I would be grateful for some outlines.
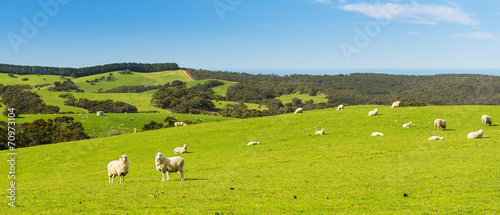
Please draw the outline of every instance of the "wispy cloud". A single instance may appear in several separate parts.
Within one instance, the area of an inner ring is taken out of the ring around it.
[[[331,4],[331,0],[312,0],[315,2],[325,4]]]
[[[451,36],[460,37],[471,38],[475,39],[488,40],[497,40],[498,38],[499,37],[490,33],[484,32],[471,32],[469,33],[462,33],[454,34]]]
[[[422,33],[420,32],[405,32],[408,34],[417,36],[421,37],[422,35]]]
[[[443,5],[432,5],[434,4],[424,5],[418,4],[414,2],[411,4],[393,4],[391,3],[383,4],[376,2],[378,3],[363,3],[340,5],[341,10],[358,12],[367,16],[379,19],[392,20],[399,19],[410,23],[430,25],[436,25],[442,22],[447,22],[465,25],[477,25],[478,21],[473,19],[470,14],[464,13],[460,8]]]

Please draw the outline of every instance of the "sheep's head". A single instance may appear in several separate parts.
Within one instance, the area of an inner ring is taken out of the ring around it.
[[[122,155],[120,158],[120,161],[124,163],[128,163],[128,157],[126,155]]]
[[[155,160],[163,160],[164,156],[161,152],[158,152],[155,157]]]
[[[483,130],[480,130],[477,132],[482,133],[483,133]]]

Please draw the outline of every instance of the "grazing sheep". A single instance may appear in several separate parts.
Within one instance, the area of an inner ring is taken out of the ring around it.
[[[473,139],[482,138],[483,134],[483,131],[481,130],[477,131],[479,132],[474,132],[468,133],[468,134],[467,138],[469,139]]]
[[[411,120],[409,123],[403,124],[403,126],[401,127],[406,128],[410,128],[412,124]]]
[[[438,136],[433,136],[428,139],[429,140],[442,140],[445,138]]]
[[[378,109],[373,110],[375,111],[369,111],[368,115],[371,116],[379,115],[378,114]]]
[[[249,146],[256,145],[260,145],[260,141],[254,142],[256,141],[251,141],[253,142],[250,142],[246,145]]]
[[[487,115],[483,115],[481,119],[482,121],[483,126],[487,124],[490,126],[492,125],[492,121],[491,117]]]
[[[123,180],[123,184],[125,181],[124,177],[126,176],[129,171],[129,163],[128,158],[126,155],[122,155],[119,160],[115,160],[110,162],[108,165],[108,170],[109,184],[115,183],[114,182],[114,177],[119,175],[120,179],[120,183],[122,183],[122,178]]]
[[[135,118],[130,118],[129,121],[133,121],[134,119]]]
[[[370,135],[372,136],[384,136],[384,134],[379,132],[375,132]]]
[[[315,132],[316,135],[323,135],[325,131],[324,127],[322,130],[318,131]]]
[[[178,147],[174,149],[174,154],[178,154],[187,153],[187,146],[185,143],[183,147]]]
[[[394,101],[392,105],[391,108],[400,107],[400,101],[396,101],[395,102]]]
[[[186,123],[182,122],[175,122],[174,125],[176,127],[181,126],[183,126],[188,125]]]
[[[170,178],[170,172],[178,172],[181,176],[180,182],[181,181],[182,181],[184,177],[184,171],[183,173],[184,163],[184,158],[178,156],[167,158],[169,157],[164,157],[162,153],[158,152],[155,157],[155,161],[156,169],[161,172],[163,177],[162,181],[165,181],[165,171],[167,174],[167,182]]]
[[[295,114],[299,113],[303,113],[303,108],[297,108],[294,113]]]
[[[338,106],[336,110],[338,111],[339,110],[344,110],[344,105],[342,104]]]
[[[434,122],[435,130],[439,130],[437,129],[441,130],[441,127],[444,131],[445,130],[447,126],[446,125],[446,121],[442,119],[436,119]]]
[[[137,128],[134,128],[134,133],[137,133]]]

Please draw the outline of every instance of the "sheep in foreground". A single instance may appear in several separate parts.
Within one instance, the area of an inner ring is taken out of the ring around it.
[[[178,147],[174,149],[174,153],[177,154],[187,153],[187,145],[185,144],[184,143],[183,147]]]
[[[483,136],[483,132],[484,131],[480,130],[477,132],[472,132],[468,133],[468,134],[467,138],[469,139],[473,139],[482,138]]]
[[[446,121],[442,119],[436,119],[434,122],[435,130],[439,130],[437,129],[441,130],[442,127],[442,130],[445,130],[447,126],[446,125]]]
[[[325,131],[324,127],[322,130],[318,131],[315,132],[315,135],[323,135]]]
[[[445,138],[438,136],[433,136],[428,139],[429,140],[442,140]]]
[[[375,132],[370,135],[372,136],[384,136],[384,134],[379,132]]]
[[[254,141],[250,142],[246,145],[249,146],[256,145],[260,145],[260,142],[259,141],[255,142],[257,141]]]
[[[411,120],[409,123],[403,124],[403,126],[401,127],[406,128],[410,128],[412,124]]]
[[[176,127],[181,126],[183,126],[188,125],[186,123],[182,122],[175,122],[174,125]]]
[[[303,108],[297,108],[294,113],[295,114],[299,113],[303,113]]]
[[[184,177],[184,171],[183,173],[184,163],[184,158],[178,156],[169,158],[164,156],[162,153],[158,152],[155,157],[155,161],[156,169],[161,172],[163,177],[162,181],[165,181],[165,173],[167,173],[167,182],[170,178],[170,172],[177,172],[181,175],[180,181],[182,181]]]
[[[108,170],[109,184],[115,183],[114,182],[114,177],[119,175],[120,179],[120,184],[125,182],[124,176],[125,177],[129,171],[129,163],[128,158],[126,155],[122,155],[119,160],[115,160],[110,162],[108,165]],[[123,182],[122,181],[123,178]]]
[[[400,107],[400,101],[396,101],[395,102],[394,101],[392,105],[391,108]]]
[[[487,115],[483,115],[481,119],[482,121],[483,126],[487,124],[490,126],[492,125],[492,121],[491,117]]]
[[[372,111],[369,111],[368,115],[371,116],[379,115],[378,114],[378,109],[376,109]]]
[[[336,110],[338,111],[339,110],[344,110],[344,105],[342,104],[338,106]]]

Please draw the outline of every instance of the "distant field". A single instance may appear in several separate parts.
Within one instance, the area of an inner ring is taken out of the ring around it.
[[[239,102],[224,101],[220,101],[210,100],[215,104],[216,108],[220,108],[220,109],[224,108],[227,104],[239,104]],[[252,109],[263,110],[268,109],[265,106],[265,105],[256,104],[252,103],[243,103],[249,108],[247,109]]]
[[[224,83],[224,85],[219,86],[212,88],[212,89],[216,95],[219,95],[226,96],[227,91],[230,86],[237,84],[237,82],[223,81]]]
[[[496,214],[500,209],[498,198],[500,170],[499,166],[500,112],[499,106],[434,106],[391,109],[387,106],[347,106],[344,111],[337,111],[333,108],[307,111],[301,114],[288,114],[270,117],[221,121],[110,137],[16,149],[16,208],[9,208],[5,202],[0,209],[4,214],[93,214],[98,213],[121,214],[367,214]],[[168,157],[175,156],[173,149],[187,143],[189,153],[180,155],[185,159],[185,181],[179,182],[179,173],[172,173],[170,181],[161,182],[161,174],[154,167],[154,156],[159,151]],[[112,160],[116,160],[124,153],[130,158],[130,170],[124,184],[108,184],[106,165]],[[120,114],[103,128],[116,127],[121,123],[130,130],[128,117],[136,118],[139,126],[147,115]],[[434,131],[433,122],[436,118],[446,119],[448,127],[445,131]],[[484,139],[466,139],[467,132],[484,129]],[[484,113],[493,117],[493,126],[483,126],[479,120]],[[105,124],[104,118],[91,117],[92,124]],[[10,181],[7,177],[0,177],[0,182],[6,190]],[[380,116],[368,117],[367,112],[379,108]],[[445,140],[433,141],[426,140],[433,135],[443,136]],[[383,132],[385,137],[370,137],[371,132]],[[0,162],[0,169],[9,170],[9,162]],[[325,135],[317,136],[313,132],[326,128]],[[262,145],[246,146],[249,141],[260,141]],[[413,122],[412,128],[401,128],[402,123]],[[169,114],[160,115],[160,120]]]
[[[41,76],[33,75],[19,75],[15,74],[16,78],[12,78],[7,75],[9,74],[4,73],[0,73],[0,83],[4,85],[5,85],[26,84],[32,86],[44,84],[51,84],[57,81],[61,81],[60,76],[52,75],[39,75]],[[22,81],[23,78],[27,78],[30,80],[26,81]]]
[[[327,103],[328,101],[329,100],[320,96],[310,96],[306,94],[301,94],[297,93],[295,94],[284,95],[277,98],[282,101],[283,104],[290,103],[291,103],[292,98],[296,98],[294,97],[301,99],[304,104],[307,101],[312,99],[314,102],[315,103],[323,103],[321,102]]]

